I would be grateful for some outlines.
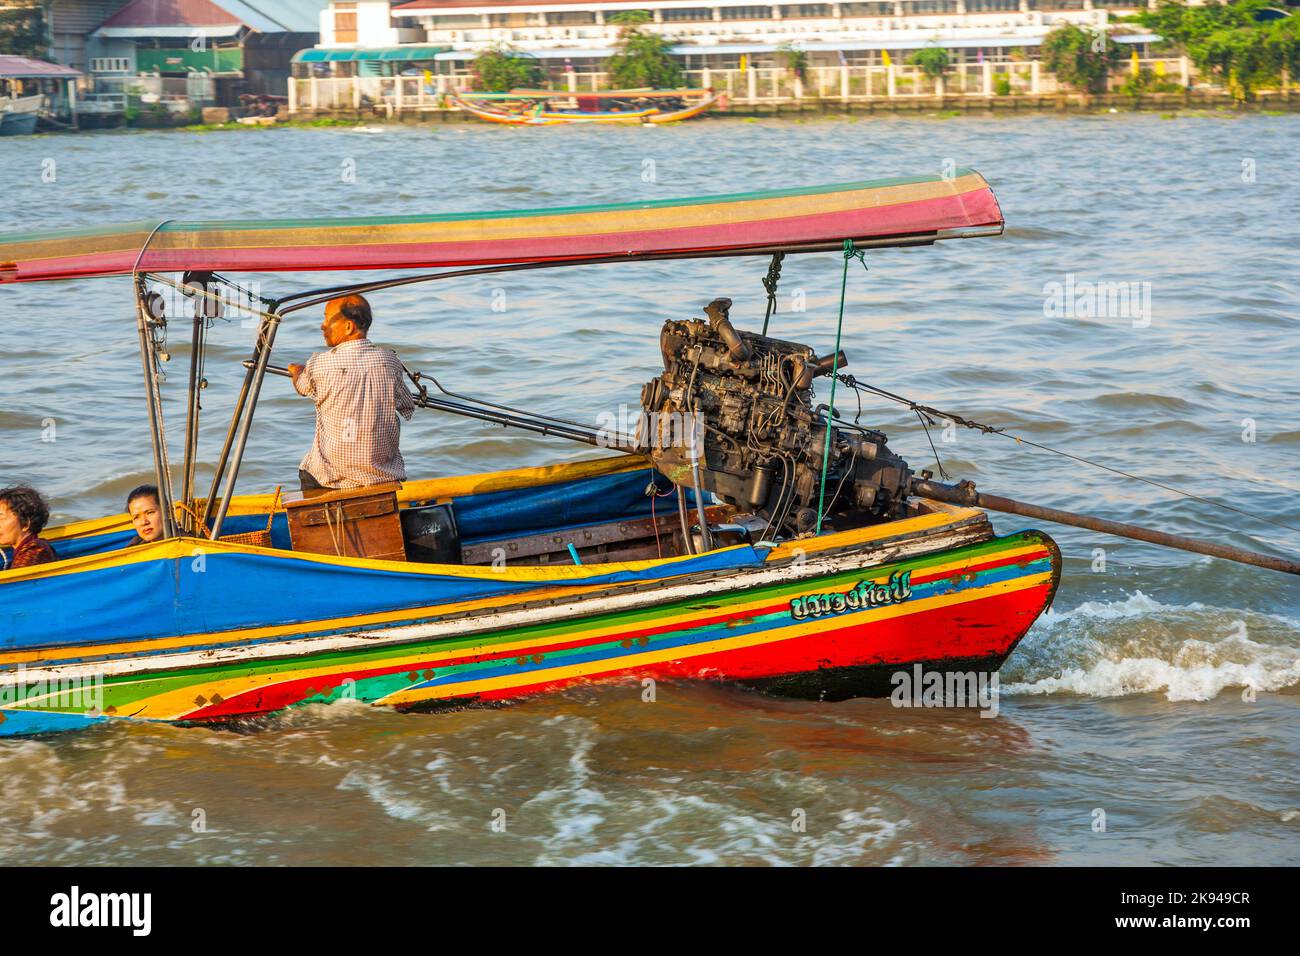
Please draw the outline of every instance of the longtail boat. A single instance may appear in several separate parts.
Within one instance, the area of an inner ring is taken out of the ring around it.
[[[47,530],[57,561],[0,573],[0,734],[40,733],[124,720],[219,724],[340,698],[405,710],[502,701],[594,680],[704,680],[734,683],[775,694],[830,701],[889,692],[894,674],[917,666],[942,673],[996,670],[1054,598],[1062,559],[1052,539],[1036,529],[996,535],[972,485],[941,485],[888,450],[885,436],[812,401],[814,381],[850,384],[844,351],[820,357],[806,346],[734,327],[724,296],[703,307],[708,319],[666,320],[659,335],[665,372],[646,384],[634,435],[458,395],[411,371],[412,398],[421,407],[604,448],[594,459],[454,477],[420,476],[420,449],[404,449],[415,477],[391,492],[407,559],[359,556],[344,537],[325,550],[300,548],[289,513],[330,517],[334,492],[292,503],[268,492],[236,496],[237,477],[280,324],[338,295],[503,271],[721,256],[771,257],[765,286],[773,297],[783,256],[868,250],[1001,234],[1003,219],[991,189],[977,172],[694,199],[483,214],[282,221],[178,222],[0,237],[0,282],[131,277],[154,468],[164,523],[163,539],[132,546],[128,516],[113,515]],[[436,269],[273,298],[254,297],[259,329],[206,495],[194,478],[206,333],[215,313],[251,300],[234,273],[310,270]],[[171,322],[189,331],[191,371],[179,491],[172,484],[158,363]],[[194,317],[169,317],[160,303],[167,288],[192,297]]]
[[[455,93],[449,98],[454,105],[481,120],[497,124],[534,126],[585,123],[624,125],[672,123],[695,117],[715,108],[726,108],[726,95],[707,90],[625,90],[590,93],[562,92],[539,90],[514,90],[502,93]]]

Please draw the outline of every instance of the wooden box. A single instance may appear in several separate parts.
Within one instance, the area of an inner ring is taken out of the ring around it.
[[[406,561],[406,555],[396,495],[398,483],[360,488],[306,492],[286,496],[284,501],[293,551],[385,560]]]

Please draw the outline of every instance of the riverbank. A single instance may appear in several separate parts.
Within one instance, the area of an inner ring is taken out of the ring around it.
[[[1151,94],[1135,97],[1122,94],[1091,95],[1059,94],[1049,96],[880,98],[845,102],[830,99],[751,104],[708,114],[690,122],[765,119],[813,120],[858,119],[871,116],[898,116],[925,119],[950,119],[966,116],[1004,116],[1010,114],[1102,115],[1120,113],[1230,117],[1256,114],[1277,115],[1300,112],[1300,96],[1265,95],[1249,103],[1236,102],[1228,93],[1189,92],[1176,94]],[[153,132],[160,131],[201,132],[234,131],[263,132],[276,129],[349,128],[364,126],[434,126],[452,124],[482,125],[463,110],[431,108],[390,116],[383,110],[336,110],[296,113],[292,118],[270,125],[248,125],[232,121],[224,123],[194,123],[182,118],[172,125],[125,125],[105,128],[111,131]],[[101,132],[98,128],[78,132]]]

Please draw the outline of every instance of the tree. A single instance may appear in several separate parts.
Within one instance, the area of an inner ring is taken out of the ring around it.
[[[948,51],[941,47],[926,47],[911,54],[908,58],[908,63],[918,67],[924,74],[932,79],[937,79],[942,76],[948,67],[950,62]]]
[[[650,15],[645,11],[625,11],[610,17],[610,22],[621,26],[616,54],[606,61],[606,69],[615,88],[632,89],[648,87],[662,89],[679,87],[682,82],[681,69],[670,53],[671,42],[660,35],[638,29],[641,25],[649,21]]]
[[[44,9],[36,0],[9,0],[6,6],[0,9],[0,54],[24,56],[44,59],[48,55],[47,38],[47,28]]]
[[[637,26],[647,23],[652,22],[653,18],[651,12],[644,10],[629,10],[613,13],[606,18],[607,24],[623,26]]]
[[[498,45],[483,51],[473,60],[472,69],[476,77],[476,87],[482,91],[505,92],[514,89],[540,86],[545,82],[546,76],[545,72],[535,59],[508,46]]]
[[[1277,83],[1284,69],[1294,75],[1300,65],[1300,21],[1295,14],[1275,19],[1262,19],[1269,4],[1263,0],[1239,0],[1233,4],[1210,3],[1195,7],[1171,0],[1161,0],[1156,9],[1138,13],[1136,20],[1163,36],[1166,42],[1189,57],[1201,71],[1217,76],[1239,101],[1249,100],[1259,88]]]
[[[809,61],[808,53],[790,42],[784,42],[778,46],[776,51],[777,55],[782,61],[786,69],[802,80],[805,76]]]
[[[1263,0],[1239,0],[1235,3],[1226,4],[1211,0],[1203,5],[1189,6],[1180,0],[1159,0],[1156,9],[1140,11],[1133,19],[1156,32],[1167,42],[1187,52],[1191,46],[1202,41],[1211,34],[1222,30],[1249,26],[1255,22],[1256,13],[1264,4]]]
[[[1044,37],[1041,48],[1042,61],[1046,69],[1055,74],[1059,80],[1082,92],[1105,92],[1109,73],[1120,61],[1121,53],[1111,37],[1105,33],[1081,29],[1071,24],[1065,24],[1053,30]]]

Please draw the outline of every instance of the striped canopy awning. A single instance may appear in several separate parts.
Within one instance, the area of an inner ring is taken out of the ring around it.
[[[1004,221],[992,190],[979,172],[959,169],[951,176],[930,176],[683,199],[519,211],[303,220],[138,223],[120,226],[0,236],[0,283],[129,274],[134,267],[151,272],[209,271],[246,272],[428,268],[538,262],[623,261],[667,255],[705,256],[814,251],[838,247],[846,240],[878,246],[915,245],[943,239],[1000,233]]]
[[[420,46],[395,46],[395,47],[364,49],[336,49],[314,48],[301,50],[294,54],[291,62],[300,63],[346,62],[361,61],[401,62],[418,61],[433,61],[449,48],[445,47]]]

